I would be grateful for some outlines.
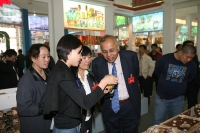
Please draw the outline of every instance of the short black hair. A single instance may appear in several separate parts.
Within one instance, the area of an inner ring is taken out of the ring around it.
[[[65,63],[67,59],[68,60],[67,56],[68,56],[70,52],[74,49],[76,49],[81,46],[82,46],[82,44],[80,40],[76,37],[72,35],[68,34],[69,35],[64,35],[59,41],[57,45],[57,53],[58,59],[61,59],[65,61]]]
[[[151,45],[151,48],[154,47],[158,48],[158,45],[155,43]]]
[[[86,56],[89,55],[87,54],[92,55],[91,49],[87,46],[82,45],[84,46],[82,46],[82,51],[81,55],[84,56]]]
[[[192,43],[193,47],[194,46],[194,42],[190,40],[187,40],[183,42],[183,46],[187,45],[188,43]]]
[[[40,53],[40,48],[43,47],[47,48],[50,53],[50,50],[48,46],[44,44],[36,43],[38,44],[33,44],[30,48],[28,52],[30,60],[32,58],[30,57],[38,58],[38,57]]]
[[[196,55],[196,48],[194,46],[190,45],[183,45],[182,50],[183,53],[186,54],[191,54]]]
[[[19,48],[18,53],[22,53],[22,49],[20,49]]]
[[[140,45],[139,48],[143,47],[146,51],[147,47],[144,45]]]
[[[176,47],[176,49],[181,46],[183,45],[181,44],[177,44]]]
[[[17,52],[13,49],[9,49],[5,51],[4,56],[6,56],[10,57],[14,55],[15,56],[17,56]]]

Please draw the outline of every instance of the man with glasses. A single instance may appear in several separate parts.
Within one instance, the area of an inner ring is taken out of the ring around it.
[[[114,86],[113,90],[108,94],[104,96],[101,100],[102,110],[102,114],[106,128],[106,133],[119,133],[123,132],[130,133],[138,133],[138,123],[140,115],[141,101],[141,96],[137,81],[139,73],[139,65],[137,55],[135,52],[126,50],[119,51],[119,46],[114,36],[109,35],[105,35],[100,41],[100,45],[102,53],[102,56],[98,57],[92,61],[92,70],[97,81],[100,82],[106,74],[111,74],[117,77],[119,81],[118,85]]]

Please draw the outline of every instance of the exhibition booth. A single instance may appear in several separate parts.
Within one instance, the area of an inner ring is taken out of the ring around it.
[[[17,52],[17,50],[22,48],[22,12],[21,12],[19,7],[16,6],[11,4],[12,5],[1,6],[0,9],[0,51],[4,52],[8,49],[15,49]]]

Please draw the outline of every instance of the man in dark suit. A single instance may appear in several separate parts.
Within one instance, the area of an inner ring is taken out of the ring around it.
[[[5,53],[2,61],[0,61],[0,89],[4,89],[8,88],[17,87],[17,84],[19,79],[18,72],[15,66],[15,62],[17,55],[16,51],[12,49],[9,49],[8,51],[7,49]]]
[[[138,133],[138,123],[140,115],[141,103],[141,96],[137,81],[139,73],[139,65],[137,56],[135,52],[126,50],[119,51],[119,47],[115,37],[110,35],[106,35],[101,39],[100,44],[102,55],[93,60],[92,65],[92,70],[96,79],[97,79],[98,83],[105,75],[110,74],[117,76],[119,82],[117,86],[115,86],[111,93],[104,96],[101,100],[102,110],[102,114],[106,128],[106,133],[121,133],[121,131],[124,133]]]
[[[25,64],[25,57],[22,53],[22,51],[20,48],[18,51],[17,61],[16,59],[16,65],[18,69],[19,73],[19,77],[22,77],[23,75],[23,70],[25,66],[24,62]]]

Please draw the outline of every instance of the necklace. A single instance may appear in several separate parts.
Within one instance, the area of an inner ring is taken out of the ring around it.
[[[42,69],[42,74],[39,75],[43,76],[44,75],[44,71]]]

